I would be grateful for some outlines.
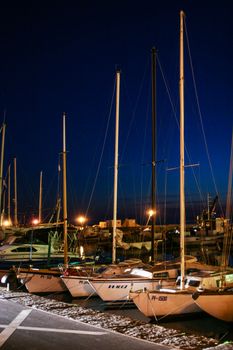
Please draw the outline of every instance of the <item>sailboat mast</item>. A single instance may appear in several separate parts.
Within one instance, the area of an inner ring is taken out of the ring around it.
[[[232,131],[231,147],[230,164],[229,170],[228,183],[227,199],[226,206],[226,218],[230,223],[230,217],[231,207],[232,189],[233,170],[233,129]]]
[[[155,138],[156,118],[156,76],[155,78],[156,72],[156,51],[154,47],[152,49],[152,187],[151,191],[152,207],[152,216],[151,237],[151,263],[154,264],[155,260],[155,247],[154,243],[155,237],[155,220],[156,214],[155,210],[156,204],[156,185],[155,180],[156,176],[155,172],[156,172],[155,166],[156,162],[156,142]]]
[[[11,181],[11,166],[9,163],[8,170],[8,221],[11,226],[11,202],[10,204],[11,200],[11,187],[10,189]]]
[[[17,203],[17,171],[16,158],[14,158],[14,225],[17,226],[18,224],[18,220]]]
[[[67,187],[66,168],[66,115],[67,114],[63,113],[63,154],[62,152],[63,158],[63,225],[64,245],[64,264],[66,268],[68,265],[68,256],[67,237]]]
[[[40,180],[39,195],[39,209],[38,218],[40,224],[42,220],[42,178],[43,174],[41,170],[40,175]]]
[[[233,169],[233,131],[232,129],[231,150],[230,159],[230,163],[228,179],[228,189],[227,193],[226,210],[226,223],[224,233],[223,247],[222,252],[221,271],[223,272],[225,271],[228,265],[229,261],[230,252],[231,248],[232,238],[231,217],[231,213],[232,191]],[[221,275],[222,281],[221,280],[222,286],[223,286],[225,282],[224,275],[224,273]]]
[[[113,210],[113,230],[112,257],[112,262],[115,263],[116,261],[116,236],[117,216],[117,195],[118,175],[118,157],[119,125],[119,109],[120,89],[120,71],[116,71],[116,106],[115,127],[115,150],[114,171],[114,189]]]
[[[184,31],[183,27],[184,17],[184,13],[182,10],[180,13],[180,77],[179,81],[180,103],[180,245],[181,267],[181,289],[184,289],[185,269],[185,245],[184,241],[185,225],[185,196],[184,173],[184,58],[183,39],[183,35]]]
[[[0,170],[0,214],[2,218],[2,194],[3,178],[3,169],[4,153],[5,137],[5,131],[6,125],[7,124],[3,123],[1,133],[2,131],[2,136],[1,153]],[[1,224],[2,226],[2,221]]]

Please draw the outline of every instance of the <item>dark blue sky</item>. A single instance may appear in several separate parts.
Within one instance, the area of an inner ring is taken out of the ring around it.
[[[56,201],[58,156],[62,149],[62,111],[67,112],[67,157],[69,217],[71,222],[77,213],[87,213],[90,223],[112,217],[112,200],[114,145],[115,100],[110,114],[111,101],[114,91],[114,81],[116,66],[121,68],[120,128],[119,143],[119,199],[118,204],[119,218],[136,217],[139,222],[145,222],[145,211],[150,202],[151,122],[151,90],[150,55],[153,45],[158,50],[157,79],[157,160],[166,160],[157,166],[158,223],[164,221],[164,199],[170,209],[167,214],[170,222],[177,221],[179,185],[179,171],[166,172],[166,168],[179,166],[179,132],[169,99],[171,98],[179,120],[178,97],[179,59],[179,11],[184,10],[186,14],[186,23],[197,91],[205,135],[214,176],[213,180],[203,137],[185,40],[185,138],[190,161],[186,155],[186,164],[199,163],[200,167],[186,170],[186,188],[189,219],[194,220],[208,193],[214,198],[217,189],[224,207],[227,188],[233,113],[233,39],[232,6],[230,1],[149,1],[114,1],[101,1],[49,2],[45,5],[41,2],[1,4],[0,36],[1,44],[0,69],[0,110],[3,118],[6,109],[5,173],[9,163],[16,157],[17,163],[19,217],[38,211],[39,175],[43,170],[43,197],[44,219],[48,218]],[[102,158],[101,157],[109,115],[111,116]],[[162,78],[163,73],[170,92],[169,98]],[[195,173],[199,188],[194,180],[193,173]]]

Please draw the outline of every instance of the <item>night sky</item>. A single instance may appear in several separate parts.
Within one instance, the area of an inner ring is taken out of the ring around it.
[[[179,170],[169,171],[165,169],[179,166],[179,129],[177,125],[179,118],[179,10],[185,11],[188,42],[185,37],[185,119],[186,165],[200,163],[197,167],[187,168],[185,172],[187,212],[187,220],[192,221],[206,205],[208,193],[212,199],[219,193],[218,213],[223,216],[227,190],[233,115],[233,28],[231,1],[185,0],[101,1],[50,1],[45,5],[37,0],[27,4],[23,2],[2,2],[0,6],[0,41],[1,45],[0,66],[0,110],[3,122],[5,112],[6,131],[4,177],[10,162],[13,170],[13,157],[17,158],[18,214],[20,222],[37,215],[39,196],[39,174],[43,170],[43,220],[48,221],[55,205],[58,189],[58,161],[62,146],[62,113],[67,112],[67,143],[68,215],[70,223],[81,213],[87,215],[89,224],[112,218],[115,109],[115,74],[118,67],[121,71],[119,155],[118,217],[122,219],[132,217],[142,224],[147,221],[146,210],[150,207],[151,177],[151,48],[155,47],[158,53],[157,68],[157,125],[156,129],[157,157],[157,223],[179,222]],[[192,77],[192,68],[194,74],[195,86]]]

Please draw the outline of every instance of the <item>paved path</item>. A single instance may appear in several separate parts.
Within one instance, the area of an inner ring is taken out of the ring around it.
[[[45,312],[25,307],[9,300],[0,299],[0,350],[62,350],[66,349],[71,350],[84,350],[88,349],[115,350],[167,350],[171,348],[141,340],[103,329],[76,321],[71,320]]]

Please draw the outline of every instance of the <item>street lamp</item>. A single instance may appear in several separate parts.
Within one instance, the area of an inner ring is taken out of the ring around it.
[[[83,232],[85,222],[87,222],[87,218],[85,216],[81,215],[77,217],[76,220],[79,224],[81,226],[80,228],[79,233],[80,235],[82,230]],[[80,249],[80,257],[83,259],[85,256],[84,252],[84,248],[81,244]]]
[[[10,226],[11,226],[11,222],[8,220],[4,220],[3,222],[3,226],[7,227]]]
[[[32,225],[34,225],[34,226],[39,224],[39,220],[36,218],[32,220]]]
[[[81,215],[81,216],[78,217],[77,220],[81,227],[81,230],[83,230],[84,225],[87,220],[86,217],[85,217]]]
[[[39,220],[36,218],[35,217],[32,221],[32,228],[33,226],[31,233],[31,239],[30,252],[29,259],[31,262],[32,258],[32,248],[33,242],[34,226],[35,226],[39,224]]]
[[[146,225],[147,227],[152,216],[156,214],[156,211],[152,209],[150,209],[147,211],[148,215],[148,219]]]

